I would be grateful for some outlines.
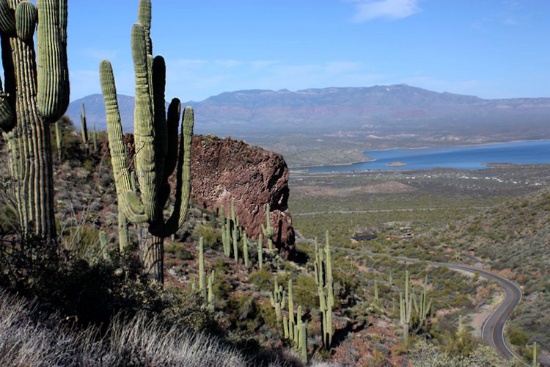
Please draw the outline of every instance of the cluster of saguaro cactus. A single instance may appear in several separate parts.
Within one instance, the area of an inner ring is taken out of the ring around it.
[[[412,298],[416,316],[417,328],[419,329],[427,324],[429,316],[431,312],[431,308],[432,300],[428,298],[428,277],[426,273],[424,280],[422,289],[418,295],[412,292]]]
[[[207,278],[206,273],[204,255],[204,241],[203,237],[200,237],[199,242],[199,289],[203,295],[203,299],[209,304],[207,305],[213,306],[214,299],[213,290],[213,286],[215,279],[215,271],[213,270]]]
[[[400,291],[400,323],[403,327],[404,343],[408,345],[408,337],[412,323],[416,325],[415,333],[424,325],[427,323],[431,310],[431,301],[427,295],[427,286],[428,280],[426,274],[423,285],[422,290],[418,296],[412,290],[408,269],[405,273],[405,295]],[[415,312],[413,313],[413,308]]]
[[[296,317],[294,314],[293,294],[292,287],[292,279],[289,279],[288,284],[288,316],[283,316],[283,329],[284,337],[292,341],[294,347],[301,355],[302,360],[307,364],[307,336],[306,331],[308,322],[302,321],[302,307],[298,305]]]
[[[400,323],[403,328],[403,334],[404,342],[407,346],[408,342],[409,326],[410,326],[412,313],[412,300],[409,294],[409,288],[410,284],[408,270],[405,273],[405,294],[403,297],[403,292],[400,292]]]
[[[234,198],[231,203],[231,212],[230,217],[225,218],[225,212],[223,206],[221,211],[222,229],[222,241],[224,250],[224,254],[229,257],[230,257],[232,253],[236,262],[239,258],[239,241],[242,236],[242,232],[239,223],[239,219],[235,213]]]
[[[270,300],[272,307],[274,307],[276,313],[276,317],[277,321],[282,321],[282,311],[284,308],[285,303],[286,295],[282,286],[278,284],[277,276],[275,274],[274,281],[274,290],[270,294]]]
[[[222,241],[224,254],[229,257],[233,254],[234,259],[237,263],[239,260],[239,248],[241,248],[241,252],[244,264],[248,268],[250,261],[249,254],[248,239],[245,231],[240,226],[239,219],[235,213],[235,203],[233,198],[231,205],[231,216],[226,218],[224,209],[222,206],[220,213],[222,224],[221,233],[222,231]]]
[[[132,27],[132,54],[134,63],[136,92],[135,99],[134,128],[135,149],[134,166],[137,184],[136,190],[133,189],[130,175],[130,165],[127,160],[117,99],[115,82],[111,64],[108,60],[103,60],[100,65],[100,77],[106,112],[110,151],[117,192],[119,211],[123,211],[127,221],[145,227],[147,233],[140,242],[140,257],[146,273],[159,282],[163,283],[163,266],[164,238],[174,233],[184,223],[188,210],[190,193],[191,159],[191,144],[194,120],[192,107],[186,107],[183,114],[181,143],[178,145],[178,128],[181,111],[181,105],[178,99],[172,99],[166,114],[165,101],[165,62],[161,56],[152,57],[152,42],[150,38],[151,14],[151,0],[139,0],[138,22]],[[167,178],[176,170],[176,188],[174,208],[168,220],[163,219],[163,210],[169,197],[170,189]]]
[[[315,273],[315,280],[317,285],[319,300],[319,305],[321,314],[322,328],[322,338],[324,349],[329,349],[332,343],[333,326],[332,323],[332,309],[334,305],[334,295],[332,269],[332,260],[328,230],[326,233],[326,243],[323,250],[318,247],[317,240],[315,243],[315,255],[316,257],[314,265]]]
[[[11,176],[14,187],[14,198],[16,202],[18,219],[24,238],[37,237],[44,239],[55,250],[57,241],[54,211],[52,154],[50,134],[50,125],[56,122],[65,112],[69,102],[69,76],[67,60],[67,0],[37,0],[35,6],[31,1],[0,0],[0,32],[2,40],[2,62],[5,79],[3,89],[0,81],[0,128],[7,143]],[[34,45],[35,38],[38,44],[36,53]]]

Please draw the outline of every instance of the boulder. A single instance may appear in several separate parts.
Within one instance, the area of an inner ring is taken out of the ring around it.
[[[288,185],[289,173],[286,163],[281,155],[240,141],[236,141],[229,138],[222,139],[209,135],[207,136],[194,136],[193,141],[192,164],[192,197],[196,205],[213,212],[219,212],[223,206],[226,215],[231,214],[231,204],[234,199],[235,213],[239,220],[240,226],[244,228],[249,238],[257,239],[262,230],[262,224],[266,226],[266,206],[270,205],[269,219],[274,230],[273,243],[287,259],[293,259],[295,255],[295,234],[292,225],[292,218],[288,208],[289,189]]]

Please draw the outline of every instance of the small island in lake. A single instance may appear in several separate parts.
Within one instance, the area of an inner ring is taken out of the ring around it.
[[[398,167],[405,166],[406,164],[406,163],[398,161],[394,162],[392,162],[388,164],[386,164],[390,167]]]

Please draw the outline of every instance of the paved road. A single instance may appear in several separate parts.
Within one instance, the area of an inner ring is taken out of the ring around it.
[[[504,328],[513,311],[520,301],[522,297],[522,293],[517,285],[510,281],[487,271],[465,265],[428,262],[428,264],[436,266],[445,266],[451,269],[460,270],[472,273],[477,273],[482,277],[497,281],[505,293],[505,298],[499,306],[491,314],[484,322],[481,331],[482,339],[489,345],[494,348],[504,357],[508,359],[516,358],[506,343],[504,336]]]

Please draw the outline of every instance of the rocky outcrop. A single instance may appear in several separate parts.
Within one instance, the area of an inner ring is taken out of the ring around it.
[[[195,201],[196,205],[211,211],[217,211],[224,207],[225,213],[230,213],[232,200],[234,199],[235,211],[241,225],[246,231],[248,237],[256,239],[262,231],[261,226],[266,223],[266,204],[271,205],[270,218],[271,224],[274,229],[273,241],[285,257],[292,259],[295,255],[295,235],[288,206],[289,189],[288,184],[289,173],[286,163],[281,155],[239,141],[214,137],[210,136],[194,136],[193,141],[192,164],[192,196]]]

